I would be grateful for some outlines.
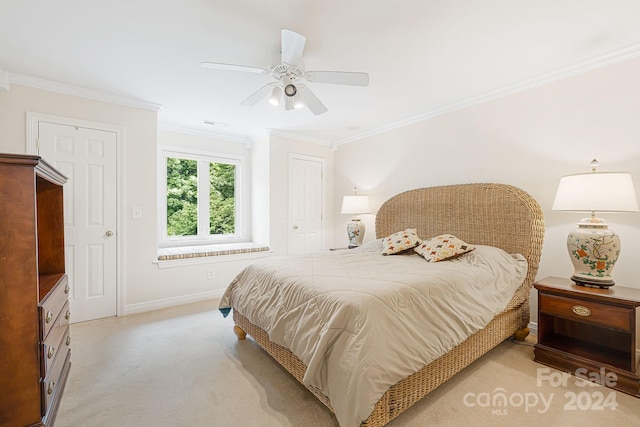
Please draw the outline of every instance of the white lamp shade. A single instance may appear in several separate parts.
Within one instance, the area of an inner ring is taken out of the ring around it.
[[[342,214],[364,214],[370,212],[369,201],[368,196],[344,196],[343,199],[341,211]]]
[[[594,172],[590,173],[565,176],[561,178],[553,205],[552,210],[562,211],[591,212],[637,212],[639,209],[631,174],[627,173],[603,173]]]

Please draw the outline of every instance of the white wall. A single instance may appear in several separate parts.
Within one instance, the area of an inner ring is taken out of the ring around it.
[[[157,256],[157,172],[158,140],[164,144],[216,149],[223,145],[234,144],[232,149],[245,153],[249,151],[241,144],[190,135],[162,131],[159,138],[156,112],[82,98],[19,85],[11,85],[9,92],[0,91],[0,152],[26,154],[26,111],[120,126],[124,131],[124,140],[121,145],[122,152],[123,191],[119,196],[119,210],[124,220],[117,238],[122,239],[123,257],[119,261],[122,269],[121,280],[121,314],[152,309],[188,301],[220,295],[233,278],[251,259],[228,258],[211,260],[211,263],[160,269],[155,263]],[[142,207],[144,217],[140,220],[131,219],[130,211],[132,206]],[[207,279],[208,268],[215,268],[215,279]]]
[[[640,190],[640,80],[640,59],[632,59],[480,105],[419,122],[381,134],[340,146],[335,154],[335,204],[356,185],[370,198],[374,212],[390,196],[409,189],[428,186],[475,182],[497,182],[515,185],[530,193],[541,205],[545,215],[546,233],[538,278],[552,275],[567,277],[573,272],[566,248],[566,236],[580,218],[588,215],[550,211],[559,179],[563,175],[589,172],[589,162],[596,157],[601,163],[600,171],[626,171],[632,173],[636,190]],[[635,274],[640,263],[640,214],[601,214],[622,237],[622,253],[613,273],[614,280],[620,285],[640,288]],[[336,230],[334,241],[338,245],[347,241],[345,228],[349,218],[334,211]],[[365,242],[374,238],[374,215],[363,216],[367,227]]]
[[[255,241],[270,245],[275,253],[284,254],[288,253],[288,164],[289,152],[319,157],[325,160],[325,180],[327,195],[326,213],[333,212],[333,153],[327,146],[266,135],[261,139],[252,141],[254,147],[250,149],[241,142],[165,129],[158,132],[157,111],[134,108],[15,84],[7,91],[0,91],[0,152],[26,154],[26,111],[117,126],[124,129],[124,139],[121,144],[122,153],[120,157],[123,184],[118,207],[123,223],[117,234],[122,243],[123,257],[119,260],[121,272],[120,314],[144,311],[199,299],[219,296],[239,271],[255,259],[255,255],[206,258],[202,264],[159,268],[157,263],[158,217],[157,208],[157,162],[159,145],[180,146],[217,152],[224,151],[247,155],[247,167],[251,169],[252,232]],[[137,220],[131,219],[130,211],[133,206],[142,208],[144,218]],[[326,225],[330,242],[333,233],[333,216],[326,214]],[[215,279],[207,279],[209,268],[215,269]]]
[[[270,181],[269,176],[270,170],[269,165],[270,161],[269,150],[269,139],[266,134],[263,138],[253,140],[253,146],[251,150],[252,167],[251,176],[252,200],[252,215],[251,215],[253,235],[253,240],[258,243],[269,245],[271,240],[269,224],[270,222]]]

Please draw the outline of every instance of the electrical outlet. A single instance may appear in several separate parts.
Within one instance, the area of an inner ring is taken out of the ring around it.
[[[207,274],[207,278],[210,279],[214,279],[215,277],[215,269],[213,268],[209,268]]]

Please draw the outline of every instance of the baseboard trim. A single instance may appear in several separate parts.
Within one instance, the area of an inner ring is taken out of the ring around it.
[[[198,293],[175,297],[156,300],[140,303],[129,304],[125,306],[124,315],[146,312],[194,302],[219,298],[224,294],[225,289],[220,289],[216,290],[208,291]]]
[[[536,322],[529,322],[528,327],[531,335],[533,335],[537,336],[537,332],[538,326]]]

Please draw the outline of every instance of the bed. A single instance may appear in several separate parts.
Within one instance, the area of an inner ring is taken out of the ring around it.
[[[544,231],[543,214],[537,202],[524,191],[506,184],[464,184],[411,190],[392,197],[383,204],[376,215],[376,240],[359,249],[297,257],[279,257],[255,263],[243,270],[229,286],[219,305],[224,315],[233,310],[234,330],[239,340],[249,334],[265,350],[334,413],[342,427],[385,425],[427,394],[507,338],[524,339],[528,333],[530,290],[538,269]],[[428,263],[415,254],[380,255],[378,246],[383,238],[405,229],[414,229],[421,238],[443,235],[452,235],[472,245],[475,250],[445,262]],[[433,275],[428,288],[418,287],[412,280]],[[482,310],[467,318],[470,302]],[[413,306],[428,306],[427,313],[413,313]],[[370,263],[374,252],[379,269]],[[442,276],[451,277],[453,284],[444,282]],[[301,295],[284,294],[291,288]],[[499,277],[489,277],[488,272],[497,272]],[[382,279],[398,282],[396,287]],[[432,321],[427,316],[444,316]],[[471,292],[470,297],[458,292]],[[385,299],[373,291],[385,294]]]

